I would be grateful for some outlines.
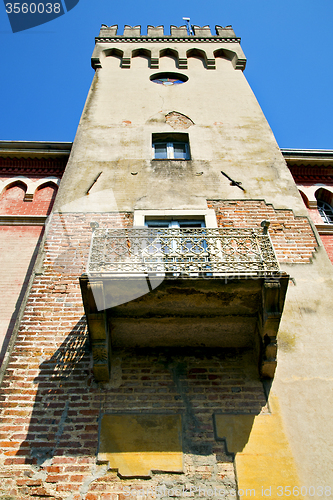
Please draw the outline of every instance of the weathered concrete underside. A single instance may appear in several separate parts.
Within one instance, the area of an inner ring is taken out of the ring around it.
[[[118,277],[90,278],[84,275],[80,279],[81,288],[93,352],[95,377],[100,380],[108,380],[110,371],[110,358],[112,347],[156,347],[160,346],[236,348],[252,346],[258,352],[258,364],[263,377],[273,377],[276,365],[276,337],[283,309],[289,276],[283,275],[273,278],[246,279],[246,277],[232,280],[217,278],[206,279],[190,278],[166,278],[157,288],[130,301],[123,300],[128,296],[129,288],[133,294],[138,293],[146,279]]]

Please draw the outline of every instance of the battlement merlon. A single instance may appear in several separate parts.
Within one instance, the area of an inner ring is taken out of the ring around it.
[[[178,27],[174,25],[170,25],[170,35],[164,34],[164,25],[157,26],[147,25],[147,35],[141,35],[141,25],[133,26],[125,25],[122,35],[117,33],[118,29],[118,25],[109,26],[102,24],[99,35],[97,39],[101,38],[118,37],[145,37],[146,39],[150,37],[168,37],[168,39],[175,37],[182,37],[195,40],[198,37],[226,38],[231,39],[229,38],[236,39],[239,43],[241,38],[237,38],[231,26],[223,27],[219,25],[215,26],[216,35],[212,35],[210,27],[207,25],[202,27],[194,25],[193,27],[194,35],[188,35],[187,28],[185,25]]]
[[[125,25],[122,36],[118,34],[118,25],[107,26],[102,24],[99,35],[95,40],[96,44],[91,61],[93,69],[102,68],[102,61],[106,57],[114,54],[121,58],[121,68],[130,68],[132,57],[141,51],[150,58],[150,68],[159,69],[159,58],[168,47],[177,56],[179,69],[187,69],[187,61],[188,53],[194,49],[201,53],[206,65],[207,69],[216,69],[215,58],[221,56],[230,60],[235,69],[245,70],[246,58],[240,46],[240,38],[237,38],[231,26],[215,26],[216,35],[212,35],[210,26],[193,26],[194,35],[189,35],[185,25],[178,27],[171,24],[170,35],[164,35],[164,26],[147,26],[147,35],[141,35],[141,25],[133,26]]]

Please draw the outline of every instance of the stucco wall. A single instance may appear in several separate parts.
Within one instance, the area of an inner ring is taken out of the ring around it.
[[[118,58],[111,56],[104,59],[102,68],[97,69],[78,129],[71,155],[57,201],[57,209],[68,211],[82,210],[91,211],[126,210],[156,208],[203,208],[207,198],[244,199],[262,198],[264,192],[266,202],[273,204],[275,208],[292,208],[299,214],[305,214],[304,206],[265,118],[242,72],[235,69],[229,60],[217,58],[216,70],[205,69],[202,59],[188,58],[188,69],[179,71],[189,77],[188,81],[180,85],[168,87],[151,82],[149,78],[157,70],[150,70],[146,57],[134,57],[130,69],[120,68]],[[191,161],[172,162],[152,160],[152,133],[177,132],[188,132],[191,152]],[[164,116],[173,111],[184,114],[194,122],[188,129],[172,128]],[[172,58],[162,57],[161,70],[178,71]],[[241,182],[246,192],[230,185],[230,181],[221,175],[221,169],[234,179]],[[95,203],[90,197],[88,204],[86,192],[100,172],[103,172],[89,194],[100,193]],[[112,202],[110,195],[102,199],[104,190],[112,190],[114,197]]]

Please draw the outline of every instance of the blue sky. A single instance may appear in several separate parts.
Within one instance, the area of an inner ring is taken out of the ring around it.
[[[193,25],[232,25],[237,36],[242,38],[242,47],[248,60],[245,74],[270,124],[280,148],[333,149],[332,123],[333,107],[332,93],[333,67],[331,59],[333,44],[333,0],[241,0],[225,1],[171,0],[167,2],[127,0],[123,2],[108,0],[80,0],[77,6],[63,16],[41,26],[13,34],[5,10],[4,3],[0,3],[0,59],[1,67],[0,90],[1,101],[0,140],[27,140],[70,141],[74,140],[76,130],[93,75],[90,59],[94,46],[94,40],[102,23],[109,25],[118,24],[120,34],[125,24],[142,26],[142,33],[146,35],[146,25],[164,25],[168,34],[170,24],[183,25],[182,16],[190,17]]]

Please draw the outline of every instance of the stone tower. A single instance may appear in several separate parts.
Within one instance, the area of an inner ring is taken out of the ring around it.
[[[3,451],[3,463],[17,471],[7,484],[28,498],[39,493],[56,498],[103,500],[115,496],[153,497],[214,496],[229,498],[248,496],[313,496],[328,495],[331,475],[328,443],[332,443],[329,403],[322,404],[331,386],[330,302],[332,267],[262,111],[243,74],[246,60],[232,27],[217,27],[213,36],[209,27],[194,26],[191,36],[185,27],[171,26],[171,35],[165,35],[163,27],[148,26],[148,35],[141,35],[140,27],[125,26],[123,34],[117,34],[117,26],[102,26],[91,61],[96,71],[44,239],[25,312],[3,383],[6,402],[15,401],[16,407],[5,412],[10,452]],[[24,387],[22,398],[16,396],[19,387]]]

